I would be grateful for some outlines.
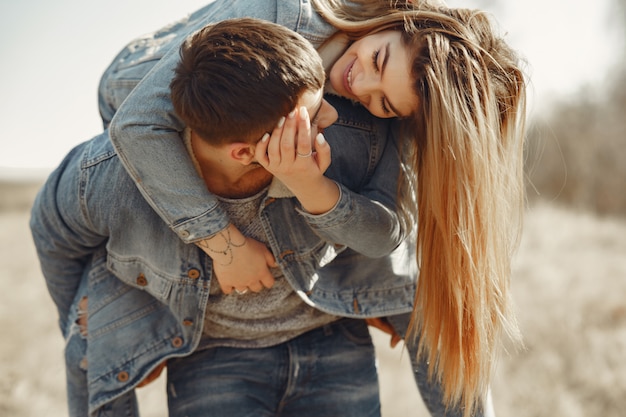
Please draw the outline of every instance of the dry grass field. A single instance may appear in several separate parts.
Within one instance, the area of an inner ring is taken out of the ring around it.
[[[501,417],[581,416],[623,417],[626,409],[626,223],[613,219],[601,219],[539,203],[529,209],[521,248],[517,256],[512,286],[520,323],[525,339],[525,348],[502,357],[493,389],[496,414]],[[0,325],[3,330],[0,352],[0,415],[13,417],[66,416],[62,356],[62,341],[56,325],[56,313],[46,291],[39,269],[28,229],[28,210],[36,185],[0,183]],[[384,417],[427,416],[412,381],[401,349],[389,350],[386,339],[377,333],[375,337],[379,353]],[[140,391],[140,402],[144,417],[165,417],[162,379]]]

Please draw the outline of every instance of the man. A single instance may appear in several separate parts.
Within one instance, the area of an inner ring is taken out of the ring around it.
[[[330,63],[339,52],[325,42],[338,30],[317,12],[319,3],[309,1],[243,0],[213,2],[186,18],[131,43],[116,59],[103,76],[100,107],[104,122],[108,123],[115,114],[111,127],[111,138],[125,166],[146,199],[170,228],[176,232],[181,240],[200,244],[202,239],[224,239],[220,233],[230,222],[213,195],[202,190],[206,186],[200,181],[189,180],[194,168],[182,150],[176,150],[180,145],[177,135],[182,128],[166,95],[167,85],[171,79],[172,69],[178,58],[177,45],[186,34],[210,22],[216,22],[230,17],[253,16],[273,21],[297,31],[307,38]],[[370,129],[371,135],[362,141],[346,141],[356,129],[374,127],[363,117],[356,123],[349,119],[340,121],[326,130],[328,141],[338,140],[334,150],[350,151],[349,156],[333,152],[333,163],[326,174],[351,190],[381,203],[393,211],[394,203],[379,194],[380,190],[395,192],[395,186],[384,182],[398,172],[378,160],[389,129]],[[370,244],[371,251],[352,254],[348,248],[322,270],[317,271],[318,275],[344,280],[346,276],[356,281],[357,286],[365,283],[394,282],[398,273],[397,265],[390,265],[387,258],[371,259],[365,256],[386,256],[391,250],[380,241]],[[254,245],[231,246],[234,261],[225,266],[214,262],[214,271],[225,292],[248,287],[253,291],[267,287],[265,276],[271,275],[266,265],[266,256],[260,257],[261,261],[251,262],[255,251],[246,250]],[[439,393],[434,392],[432,384],[427,384],[422,396],[433,415],[450,415],[459,411],[441,404]],[[352,158],[365,158],[371,161],[370,172],[341,171],[339,162],[345,157],[348,162]],[[369,241],[359,234],[347,232],[340,235],[323,235],[327,240],[341,242],[352,248]],[[376,314],[375,309],[359,308],[359,298],[352,309],[347,309],[343,314]],[[150,165],[155,160],[165,160],[170,158],[176,159],[160,173]],[[423,361],[413,365],[418,384],[428,380],[421,370]],[[393,316],[394,328],[401,333],[406,329],[406,319],[398,322],[399,316]],[[344,292],[340,306],[345,305],[350,295],[359,292],[354,290]],[[351,107],[338,99],[332,103],[338,107],[340,115],[344,114],[343,106]],[[379,235],[386,238],[399,230],[393,226]],[[366,222],[355,222],[351,224],[355,230],[368,227]],[[383,314],[394,314],[400,310],[390,309]],[[128,93],[140,80],[139,86],[127,97]],[[387,298],[396,299],[397,295],[386,293]],[[415,359],[415,351],[410,351],[409,357]],[[235,261],[243,250],[242,261]],[[322,296],[320,302],[332,299]]]
[[[133,389],[167,360],[170,415],[380,415],[373,347],[364,320],[340,319],[410,312],[414,286],[406,276],[380,283],[362,282],[359,274],[347,274],[341,281],[329,278],[333,267],[341,276],[342,265],[333,262],[346,243],[323,235],[350,236],[352,250],[371,250],[373,237],[382,246],[393,247],[398,236],[380,232],[389,230],[388,207],[361,197],[322,175],[331,160],[328,146],[314,127],[325,128],[337,117],[332,107],[321,98],[324,75],[318,55],[303,38],[275,24],[240,18],[203,29],[185,44],[171,89],[176,110],[185,122],[184,141],[206,186],[220,198],[238,229],[269,247],[276,261],[270,290],[246,293],[246,287],[229,296],[212,277],[214,264],[231,262],[232,248],[243,243],[223,231],[220,244],[205,249],[216,256],[212,261],[196,246],[182,243],[145,201],[122,166],[106,132],[72,150],[46,183],[33,206],[31,228],[46,281],[59,312],[61,328],[67,340],[68,400],[71,415],[137,415]],[[346,147],[334,169],[336,179],[355,178],[371,171],[370,160],[353,156],[369,133],[345,137]],[[397,158],[393,151],[380,154],[380,165],[397,170]],[[224,68],[203,73],[198,67],[212,58]],[[393,205],[395,184],[387,184],[383,193]],[[198,83],[209,89],[210,95],[195,95]],[[381,120],[376,129],[389,130],[389,122]],[[362,109],[356,108],[348,116],[357,120]],[[193,58],[209,50],[211,54],[194,63]],[[216,100],[213,106],[205,102],[206,97]],[[213,85],[218,74],[227,75]],[[308,114],[316,115],[311,125]],[[280,183],[265,168],[274,172]]]

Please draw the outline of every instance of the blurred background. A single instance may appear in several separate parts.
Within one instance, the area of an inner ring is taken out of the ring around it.
[[[496,413],[501,416],[623,416],[626,409],[626,111],[626,0],[599,0],[593,3],[580,0],[529,0],[525,1],[453,0],[451,6],[488,9],[496,17],[508,42],[526,59],[530,97],[527,154],[528,209],[523,240],[516,261],[512,287],[525,342],[524,349],[511,349],[501,360],[493,390]],[[74,145],[102,131],[95,98],[99,77],[116,53],[132,38],[158,28],[204,5],[207,0],[158,0],[60,1],[25,0],[0,2],[0,202],[0,324],[5,331],[0,344],[0,416],[65,416],[62,341],[56,325],[56,315],[39,271],[27,224],[29,207],[42,180]],[[384,338],[378,334],[384,417],[426,416],[404,365],[406,357],[399,348],[390,351]],[[146,415],[165,416],[159,382],[142,393]]]

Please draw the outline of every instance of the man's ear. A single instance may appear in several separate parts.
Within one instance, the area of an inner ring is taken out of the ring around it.
[[[232,159],[239,162],[243,165],[248,165],[254,162],[255,152],[255,144],[240,142],[229,144],[229,154]]]

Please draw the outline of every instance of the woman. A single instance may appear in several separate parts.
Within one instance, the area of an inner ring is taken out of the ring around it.
[[[516,55],[494,32],[484,13],[436,6],[426,2],[358,0],[351,7],[338,0],[313,0],[314,9],[308,2],[250,2],[243,0],[223,4],[217,0],[162,34],[181,37],[211,21],[240,16],[251,16],[273,20],[301,33],[317,47],[329,73],[328,91],[352,99],[367,108],[376,117],[400,117],[404,135],[404,184],[399,197],[406,219],[416,224],[417,238],[416,255],[421,269],[410,331],[419,338],[420,352],[428,356],[431,370],[442,382],[448,403],[461,402],[468,414],[487,390],[502,332],[517,339],[517,328],[510,308],[508,284],[511,258],[518,242],[523,204],[522,156],[525,109],[525,82]],[[159,156],[176,157],[177,171],[193,172],[177,136],[182,127],[168,108],[168,78],[177,53],[169,52],[120,107],[110,127],[112,139],[124,163],[151,205],[183,240],[196,243],[206,241],[228,226],[228,219],[201,182],[181,184],[174,172],[150,164]],[[156,37],[151,42],[176,43],[170,36]],[[238,275],[225,266],[217,275]],[[112,115],[102,106],[106,126]]]

